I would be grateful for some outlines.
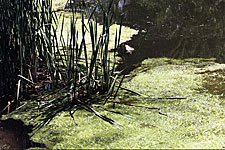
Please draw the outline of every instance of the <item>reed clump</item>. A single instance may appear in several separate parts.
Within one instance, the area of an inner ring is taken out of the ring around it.
[[[23,80],[22,82],[18,76],[19,75],[28,78],[32,80],[32,82],[35,81],[37,66],[36,62],[38,57],[43,53],[47,57],[47,51],[49,51],[51,46],[52,41],[43,40],[44,36],[40,32],[50,33],[53,13],[51,13],[51,0],[22,0],[24,1],[16,0],[0,0],[0,12],[1,10],[0,18],[1,22],[0,27],[0,64],[1,68],[0,75],[0,88],[1,112],[7,104],[8,109],[13,104],[19,105],[19,97],[22,98],[23,94],[20,94],[25,92],[24,88],[26,84]],[[48,37],[52,36],[50,34]]]
[[[79,5],[71,8],[70,28],[66,39],[63,35],[64,31],[64,16],[61,23],[57,15],[52,9],[52,0],[38,0],[10,1],[0,0],[0,11],[4,13],[0,14],[2,22],[0,26],[0,38],[1,42],[0,46],[0,63],[2,67],[0,81],[0,91],[1,100],[5,103],[4,107],[9,109],[11,102],[19,106],[20,101],[29,90],[32,89],[37,92],[35,100],[39,102],[37,109],[40,113],[34,117],[39,119],[36,127],[39,128],[45,125],[56,115],[62,111],[69,111],[72,118],[75,111],[80,109],[84,109],[93,113],[104,120],[115,126],[116,122],[102,115],[92,107],[92,104],[105,104],[109,98],[115,98],[120,87],[123,78],[119,80],[119,73],[115,71],[115,54],[108,54],[109,47],[110,35],[109,29],[111,25],[115,23],[113,19],[113,1],[109,2],[98,2],[90,8],[86,5],[85,1],[78,1]],[[99,29],[96,20],[96,13],[102,13],[102,27],[100,36],[98,33]],[[81,17],[80,21],[82,22],[81,37],[77,26],[77,10],[84,10],[79,12]],[[116,31],[115,44],[115,48],[118,47],[120,41],[121,27]],[[87,49],[87,43],[85,37],[88,33],[91,38],[91,49]],[[45,91],[41,88],[44,83],[51,91]],[[38,73],[48,77],[40,81]],[[6,110],[1,107],[1,111]],[[61,27],[59,30],[59,23]]]

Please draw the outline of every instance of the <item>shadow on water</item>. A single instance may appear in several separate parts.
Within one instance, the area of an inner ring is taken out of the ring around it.
[[[167,57],[174,58],[210,58],[215,57],[219,63],[225,62],[225,56],[224,52],[225,42],[224,35],[225,31],[224,24],[225,2],[220,0],[211,1],[205,0],[162,0],[115,0],[114,2],[117,7],[113,10],[118,24],[120,21],[119,16],[122,16],[123,20],[123,25],[128,26],[139,31],[138,35],[134,35],[131,40],[123,43],[116,49],[118,56],[122,58],[122,62],[117,69],[122,70],[126,68],[123,73],[126,74],[133,70],[140,62],[147,58]]]
[[[27,126],[20,120],[8,119],[6,120],[0,120],[0,149],[25,149],[33,147],[44,148],[46,148],[47,147],[43,144],[34,142],[30,140],[29,141],[29,137],[28,133],[32,132],[32,130],[33,126]]]

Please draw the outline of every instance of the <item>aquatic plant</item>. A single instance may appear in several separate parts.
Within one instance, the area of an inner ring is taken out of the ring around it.
[[[0,18],[1,22],[0,27],[0,68],[1,68],[0,75],[0,99],[1,103],[0,112],[5,106],[9,109],[12,103],[19,105],[19,99],[25,92],[25,87],[26,83],[17,75],[29,79],[33,82],[35,81],[37,66],[36,62],[38,57],[42,56],[48,58],[49,56],[48,52],[51,52],[52,42],[50,41],[51,33],[51,24],[53,16],[54,15],[51,10],[51,0],[26,0],[22,1],[16,0],[10,0],[8,1],[4,0],[0,0],[0,12],[1,10]],[[46,38],[45,35],[49,35]]]
[[[51,55],[51,64],[53,64],[51,68],[53,74],[52,79],[54,89],[52,93],[48,93],[38,99],[42,103],[38,107],[38,111],[44,112],[34,117],[39,118],[39,122],[37,124],[37,129],[41,128],[52,120],[54,116],[63,111],[69,111],[72,118],[73,118],[73,114],[76,110],[83,109],[93,113],[102,119],[117,127],[116,122],[100,113],[92,107],[92,104],[105,104],[109,98],[115,98],[122,81],[119,81],[119,72],[115,72],[115,65],[116,61],[115,57],[115,53],[109,54],[109,47],[110,34],[109,30],[111,25],[114,24],[112,11],[113,1],[109,3],[103,2],[97,2],[95,6],[89,9],[84,1],[80,1],[76,7],[71,7],[71,14],[69,32],[66,38],[63,36],[64,28],[64,15],[62,18],[60,33],[58,35],[58,24],[52,28],[53,37],[52,40],[54,44]],[[99,31],[97,23],[95,20],[95,15],[97,9],[102,15],[102,27],[100,35],[98,35]],[[115,48],[118,47],[121,31],[121,25],[117,32],[116,30]],[[88,33],[91,38],[91,49],[87,49],[87,43],[85,37]],[[77,10],[85,10],[80,12],[81,19],[76,18]],[[81,21],[83,27],[79,28],[77,25],[77,21]],[[45,96],[50,97],[46,102]],[[81,35],[80,37],[79,31],[81,29]]]
[[[21,1],[7,1],[1,0],[1,5],[0,9],[2,13],[0,15],[2,22],[0,27],[1,35],[1,45],[0,60],[2,68],[0,81],[1,97],[5,97],[4,102],[6,103],[3,110],[9,109],[12,102],[19,104],[19,100],[30,90],[34,92],[38,92],[39,98],[37,99],[39,103],[37,110],[43,112],[35,116],[39,118],[37,128],[42,127],[61,111],[69,111],[72,117],[75,110],[84,109],[94,113],[99,117],[115,126],[116,122],[102,115],[90,106],[94,103],[98,103],[105,104],[109,98],[115,98],[122,82],[118,82],[119,73],[115,71],[115,54],[109,54],[108,51],[110,36],[109,28],[114,23],[112,10],[113,6],[113,1],[107,2],[96,2],[93,8],[89,8],[84,1],[79,1],[77,7],[71,7],[71,17],[69,33],[67,38],[63,37],[64,27],[64,16],[61,23],[59,20],[56,12],[52,11],[52,0],[41,0],[33,1],[29,0]],[[97,35],[99,30],[95,18],[96,10],[102,14],[102,25],[101,34]],[[84,10],[80,12],[82,26],[81,31],[81,36],[79,36],[77,25],[78,19],[76,18],[77,10]],[[115,48],[118,47],[121,31],[121,25],[117,32],[116,30]],[[87,49],[87,43],[85,37],[88,33],[91,38],[91,49]],[[52,91],[43,92],[46,87]],[[44,77],[39,79],[40,74]],[[59,30],[59,23],[62,25]],[[9,97],[12,95],[11,100]]]

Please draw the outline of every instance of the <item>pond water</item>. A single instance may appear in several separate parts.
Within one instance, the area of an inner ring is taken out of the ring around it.
[[[122,15],[123,20],[122,24],[135,29],[139,31],[138,35],[134,35],[131,40],[124,43],[117,49],[124,62],[118,66],[118,71],[127,68],[125,71],[127,73],[133,69],[135,64],[137,64],[147,58],[163,57],[182,58],[209,58],[213,57],[217,58],[217,61],[222,63],[225,62],[225,56],[224,52],[225,42],[224,36],[225,2],[221,0],[168,0],[115,0],[116,7],[113,10],[118,24]],[[132,54],[127,53],[126,46],[127,45],[135,50]]]

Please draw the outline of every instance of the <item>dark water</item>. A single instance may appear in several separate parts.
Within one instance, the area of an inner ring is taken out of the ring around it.
[[[2,120],[0,118],[0,149],[25,149],[33,147],[40,148],[45,148],[47,147],[43,144],[34,142],[30,140],[29,141],[29,137],[28,133],[32,132],[32,126],[27,126],[20,120],[16,120],[12,119]]]
[[[134,68],[134,64],[137,64],[147,58],[165,57],[178,58],[209,58],[213,57],[217,58],[217,61],[222,63],[225,62],[225,55],[224,51],[225,45],[224,27],[225,15],[225,2],[221,0],[115,0],[114,2],[117,7],[114,7],[113,11],[118,24],[122,16],[123,20],[123,25],[128,26],[139,31],[138,35],[134,35],[131,40],[126,42],[119,46],[117,50],[119,54],[123,59],[123,63],[118,68],[118,70],[122,70],[123,68],[127,68],[124,73],[128,73]],[[132,54],[127,53],[125,44],[135,49]]]

